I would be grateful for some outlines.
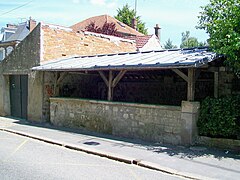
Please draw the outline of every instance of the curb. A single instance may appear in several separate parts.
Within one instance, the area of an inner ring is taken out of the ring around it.
[[[99,151],[94,151],[86,147],[82,147],[78,145],[78,146],[68,143],[64,143],[59,141],[47,138],[34,135],[27,133],[26,133],[19,131],[2,128],[0,128],[0,130],[6,132],[19,135],[22,136],[37,140],[47,143],[55,145],[64,147],[68,149],[75,150],[83,152],[90,154],[97,155],[103,157],[105,157],[109,159],[115,160],[129,164],[134,164],[134,159],[127,157],[120,157],[120,155],[115,155],[107,152]]]
[[[14,134],[37,140],[47,143],[55,145],[64,147],[68,149],[79,151],[98,156],[103,157],[125,163],[130,164],[136,165],[141,167],[146,168],[153,170],[159,171],[164,173],[181,177],[191,179],[201,180],[202,179],[211,180],[211,178],[195,174],[187,173],[189,172],[181,172],[174,169],[169,168],[153,163],[147,161],[139,160],[133,158],[122,156],[121,155],[97,150],[93,150],[86,147],[81,147],[80,145],[76,145],[68,143],[65,143],[61,141],[51,139],[44,137],[42,137],[27,133],[21,131],[13,130],[6,128],[1,128],[0,126],[0,131],[2,131]]]

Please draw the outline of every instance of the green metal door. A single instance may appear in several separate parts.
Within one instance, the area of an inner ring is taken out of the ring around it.
[[[10,96],[11,112],[11,116],[20,118],[27,119],[27,110],[28,92],[28,76],[26,75],[11,75],[10,78]]]

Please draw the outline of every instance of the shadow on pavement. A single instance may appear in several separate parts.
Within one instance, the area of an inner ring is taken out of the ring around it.
[[[212,156],[220,160],[226,158],[230,158],[238,160],[240,159],[240,155],[239,152],[237,152],[225,150],[213,148],[200,146],[190,146],[192,147],[180,146],[169,145],[158,143],[153,143],[147,142],[140,140],[123,138],[105,134],[90,131],[83,129],[77,129],[61,127],[56,127],[49,123],[38,123],[29,121],[22,119],[11,117],[10,118],[16,121],[13,122],[13,123],[31,126],[36,127],[45,128],[62,131],[74,134],[78,134],[92,136],[99,138],[101,138],[111,140],[121,141],[123,143],[117,143],[118,147],[122,145],[124,147],[129,146],[139,148],[156,153],[162,153],[166,154],[170,156],[175,156],[181,158],[188,159],[192,159],[197,157],[208,156]],[[85,142],[86,145],[95,145],[93,146],[99,145],[99,143],[92,141],[88,141],[90,142]]]

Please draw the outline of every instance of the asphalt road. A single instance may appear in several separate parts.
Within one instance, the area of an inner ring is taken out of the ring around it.
[[[152,170],[133,165],[123,163],[105,158],[92,155],[85,153],[46,143],[32,139],[9,133],[0,131],[0,179],[3,180],[33,179],[35,180],[39,179],[43,180],[54,179],[72,179],[70,180],[79,179],[109,179],[113,180],[122,179],[134,179],[138,180],[145,179],[162,179],[172,180],[181,179],[178,177],[174,176],[157,171]]]

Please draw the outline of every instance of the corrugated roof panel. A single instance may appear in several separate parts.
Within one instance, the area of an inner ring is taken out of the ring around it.
[[[204,49],[177,50],[167,51],[169,50],[163,51],[139,52],[133,53],[129,53],[105,55],[93,56],[76,57],[68,58],[45,64],[46,65],[39,66],[32,68],[33,70],[52,71],[70,71],[79,70],[77,71],[86,70],[92,70],[101,68],[102,69],[113,69],[117,68],[120,69],[124,69],[128,67],[135,68],[143,67],[148,68],[154,67],[155,68],[162,68],[167,67],[169,68],[174,67],[176,68],[181,66],[190,67],[197,67],[203,64],[205,64],[213,60],[216,56],[216,54],[212,52],[208,52],[206,48]]]

